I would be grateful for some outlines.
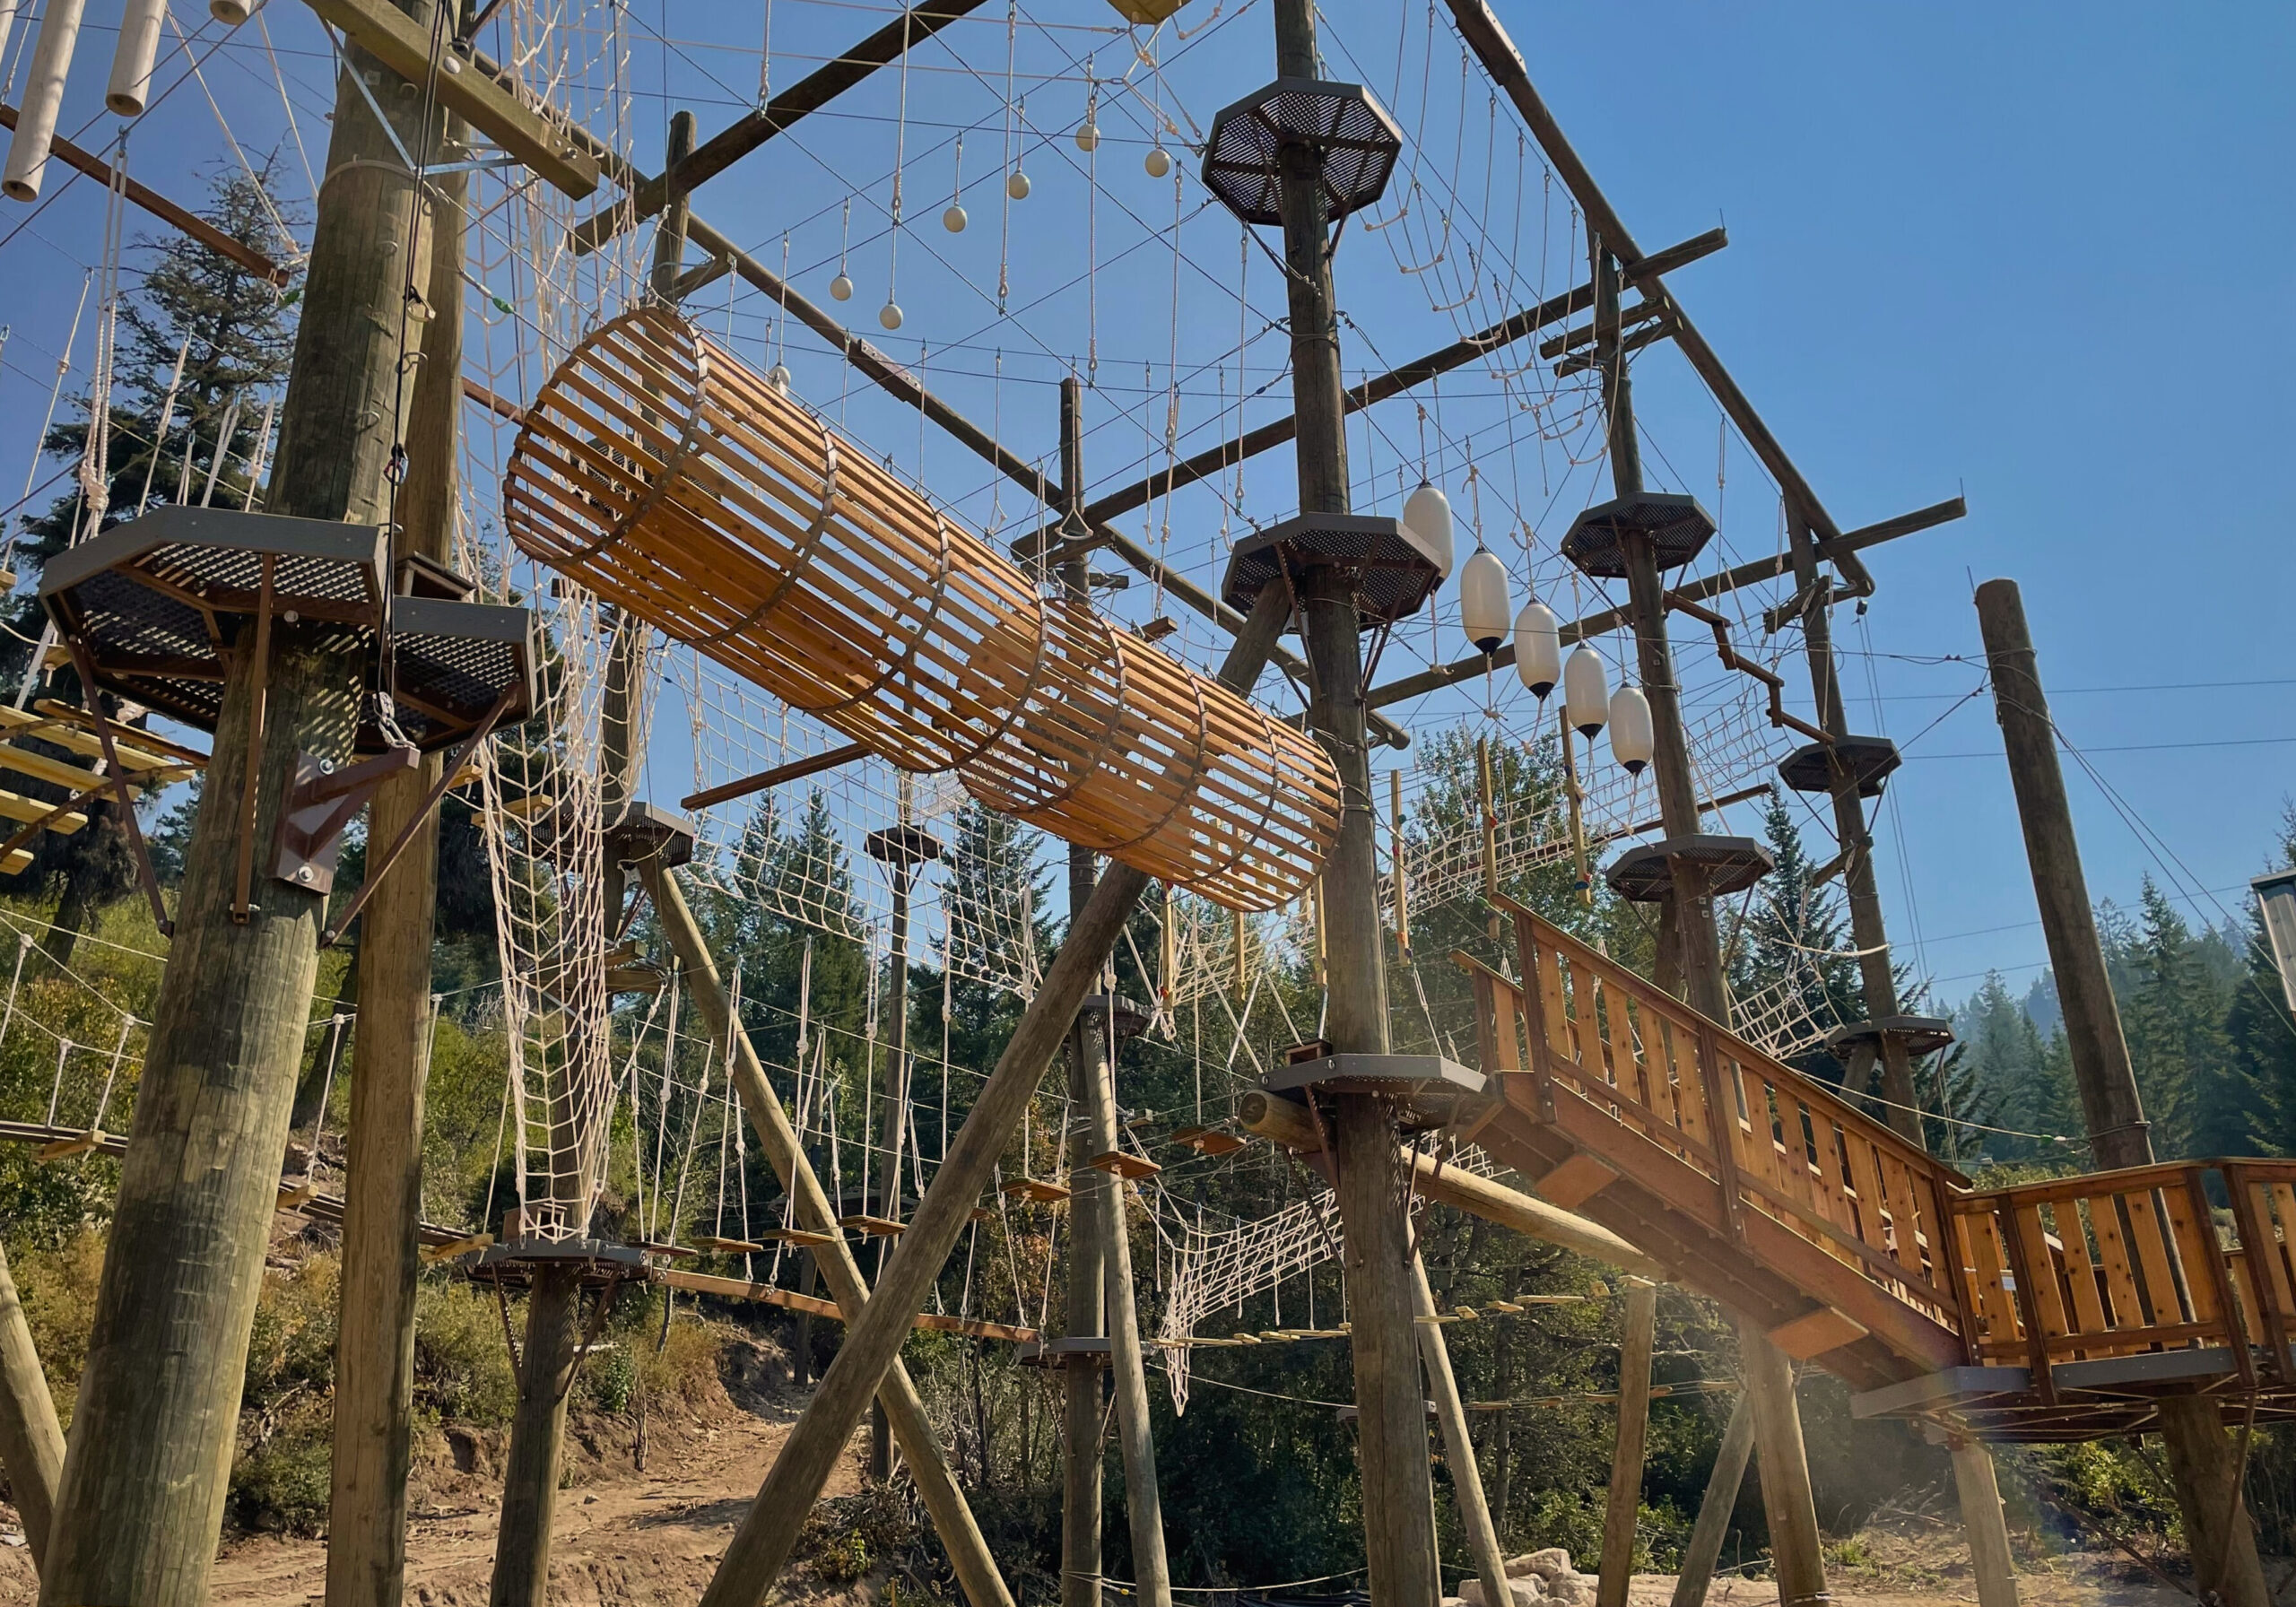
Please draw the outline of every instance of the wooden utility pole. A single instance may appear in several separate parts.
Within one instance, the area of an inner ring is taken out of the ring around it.
[[[1789,1360],[1756,1325],[1741,1321],[1739,1331],[1744,1385],[1751,1400],[1762,1471],[1762,1484],[1782,1607],[1798,1607],[1827,1598],[1822,1552]],[[1655,771],[1663,827],[1670,840],[1696,837],[1702,824],[1669,646],[1664,586],[1655,545],[1647,533],[1629,530],[1621,535],[1641,686],[1652,714]],[[1630,378],[1620,336],[1620,267],[1612,245],[1597,238],[1592,243],[1596,343],[1604,387],[1614,493],[1622,501],[1643,492]],[[1687,1003],[1710,1020],[1726,1025],[1731,1016],[1706,871],[1687,858],[1672,863],[1674,931]]]
[[[1845,880],[1868,1021],[1884,1024],[1900,1014],[1892,951],[1889,948],[1870,838],[1857,777],[1848,765],[1836,759],[1829,766],[1838,845],[1848,857]],[[2006,1527],[1989,1451],[1981,1442],[1963,1440],[1952,1452],[1982,1607],[2014,1607],[2017,1592]],[[1790,517],[1789,543],[1796,590],[1805,599],[1802,619],[1818,725],[1836,741],[1850,735],[1831,635],[1831,582],[1820,569],[1814,537],[1805,517]],[[1886,1123],[1911,1143],[1926,1148],[1907,1043],[1903,1034],[1882,1025],[1876,1044]]]
[[[1062,1607],[1100,1607],[1102,1597],[1104,1471],[1102,1359],[1096,1347],[1071,1347],[1063,1352],[1064,1436],[1063,1447]],[[1103,1340],[1108,1336],[1103,1242],[1085,1203],[1100,1176],[1088,1171],[1077,1178],[1071,1196],[1064,1328],[1071,1340]],[[1103,1075],[1104,1035],[1089,1032],[1081,1014],[1068,1038],[1068,1102],[1072,1124],[1087,1120]],[[1072,374],[1060,386],[1061,482],[1070,496],[1070,513],[1081,503],[1083,478],[1080,380]],[[1068,908],[1081,911],[1089,901],[1098,873],[1093,851],[1072,845],[1067,855]],[[1066,558],[1059,568],[1063,593],[1072,603],[1089,604],[1089,556],[1081,552]]]
[[[51,1521],[65,1444],[50,1391],[4,1254],[0,1254],[0,1470],[6,1473],[36,1569],[44,1568]]]
[[[897,1358],[911,1325],[1017,1130],[1047,1069],[1068,1036],[1077,1011],[1112,953],[1150,878],[1130,866],[1114,864],[1099,880],[1083,909],[1073,913],[1065,939],[891,1256],[870,1301],[848,1325],[845,1340],[806,1409],[787,1438],[702,1598],[702,1607],[762,1607],[790,1554],[804,1520],[843,1452],[868,1400]],[[1219,676],[1231,689],[1248,692],[1268,661],[1288,612],[1280,588],[1269,587],[1239,631]]]
[[[2154,1156],[2085,883],[2051,721],[2018,586],[1997,578],[1977,587],[1976,601],[1994,694],[2071,1060],[2096,1165],[2108,1169],[2149,1165]],[[2212,1398],[2186,1394],[2163,1396],[2156,1405],[2160,1430],[2201,1589],[2217,1593],[2226,1607],[2268,1607],[2271,1598],[2257,1559],[2254,1531],[2237,1487],[2241,1471]]]
[[[1620,1351],[1619,1409],[1597,1586],[1597,1607],[1626,1607],[1631,1578],[1648,1425],[1657,1287],[1648,1280],[1630,1278],[1625,1281],[1625,1307]]]
[[[1501,1542],[1483,1485],[1465,1412],[1422,1257],[1413,1254],[1411,1268],[1414,1309],[1429,1390],[1436,1407],[1460,1522],[1488,1607],[1513,1607]]]
[[[58,1496],[41,1593],[51,1607],[133,1602],[143,1607],[204,1604],[226,1497],[245,1364],[317,970],[324,898],[279,880],[263,879],[252,910],[235,919],[243,791],[254,778],[253,843],[272,843],[300,752],[340,765],[351,754],[363,662],[318,624],[279,622],[234,644],[159,997]],[[378,525],[389,516],[387,472],[415,375],[401,358],[417,341],[428,266],[417,184],[397,152],[435,151],[443,121],[432,99],[353,45],[337,75],[337,98],[267,510],[295,517]],[[428,29],[434,0],[404,0],[407,15]],[[387,133],[352,74],[361,74],[395,126]]]
[[[426,806],[445,760],[432,752],[413,769],[385,779],[370,807],[369,842],[387,845],[413,821],[416,831],[360,916],[348,1146],[326,1570],[327,1607],[398,1607],[404,1585],[414,1342],[425,1096],[432,1031],[431,953],[435,935],[439,833],[437,811]],[[462,276],[466,174],[456,171],[434,179],[430,202],[428,317],[406,431],[407,471],[394,503],[393,573],[410,560],[450,564],[457,505],[463,323]],[[445,131],[449,140],[463,136],[465,126],[450,116]]]
[[[1735,1402],[1710,1477],[1684,1550],[1669,1607],[1702,1607],[1751,1457],[1753,1441],[1752,1416],[1747,1396],[1742,1390]]]
[[[1386,1607],[1436,1607],[1438,1575],[1428,1438],[1409,1272],[1409,1225],[1399,1184],[1396,1125],[1387,1102],[1367,1092],[1335,1092],[1336,1201],[1344,1223],[1370,1593]],[[1309,726],[1334,760],[1341,791],[1340,831],[1322,871],[1319,930],[1327,981],[1324,1036],[1336,1054],[1387,1054],[1390,1047],[1361,648],[1355,577],[1344,565],[1312,566],[1299,588],[1310,689]],[[1299,502],[1301,514],[1348,515],[1352,510],[1338,324],[1332,277],[1328,209],[1316,151],[1292,142],[1278,155],[1287,299],[1291,326]],[[1274,13],[1278,78],[1320,79],[1313,0],[1275,0]]]
[[[728,1046],[730,1074],[752,1133],[791,1201],[801,1226],[832,1237],[811,1254],[849,1325],[857,1320],[871,1297],[850,1247],[837,1227],[838,1209],[828,1197],[734,1007],[698,923],[667,868],[656,857],[639,861],[638,867],[657,916],[675,953],[688,994],[718,1040]],[[893,1436],[971,1607],[1013,1607],[1013,1601],[930,1425],[922,1400],[897,1356],[877,1386]]]
[[[580,1367],[582,1270],[578,1263],[547,1259],[532,1262],[525,1341],[518,1356],[518,1395],[510,1430],[489,1607],[546,1607],[556,1500],[570,1392]],[[599,717],[598,807],[605,838],[597,872],[600,941],[611,947],[619,934],[628,882],[613,830],[636,798],[647,626],[617,610],[601,606],[607,654]],[[550,1111],[552,1203],[578,1233],[589,1209],[580,1099],[572,1081],[579,1053],[569,1048],[556,1071]],[[683,257],[687,212],[683,203],[665,211],[655,241],[650,283],[657,295],[667,296]],[[696,121],[691,111],[673,114],[669,135],[672,152],[691,148]]]

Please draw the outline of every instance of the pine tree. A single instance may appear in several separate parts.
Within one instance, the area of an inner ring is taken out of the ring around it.
[[[1813,869],[1785,801],[1773,795],[1764,814],[1765,833],[1777,867],[1761,884],[1732,953],[1731,986],[1741,1002],[1769,1001],[1782,986],[1790,1020],[1824,1029],[1866,1018],[1861,977],[1847,951],[1852,947],[1837,890],[1813,882]],[[1789,1058],[1788,1064],[1834,1088],[1842,1086],[1848,1068],[1821,1043]]]
[[[287,377],[294,340],[289,298],[235,261],[196,240],[173,233],[135,242],[150,262],[137,298],[122,302],[109,423],[103,529],[136,517],[146,499],[201,499],[226,418],[232,421],[213,495],[222,506],[241,507],[254,493],[248,472],[258,450],[265,395],[274,395]],[[44,832],[32,841],[33,863],[4,885],[19,891],[62,886],[49,951],[60,963],[100,908],[133,890],[136,871],[117,804],[107,796],[85,807],[90,825],[69,837]],[[252,178],[236,166],[215,178],[204,215],[224,232],[275,257],[287,256],[266,190],[269,164]],[[34,581],[48,559],[87,533],[88,508],[77,484],[39,514],[22,517],[11,566]],[[0,635],[0,675],[11,691],[22,682],[42,619],[34,591],[25,589],[6,604],[10,631]],[[42,447],[59,462],[78,463],[86,448],[91,426],[84,418],[51,427]],[[23,777],[10,784],[48,804],[63,801],[65,789]],[[49,695],[77,702],[77,677],[59,670],[50,678]],[[179,352],[185,363],[164,441],[158,437]],[[71,762],[76,756],[40,743],[38,750]]]
[[[2126,996],[2124,1025],[2157,1157],[2165,1160],[2239,1151],[2245,1135],[2245,1091],[2238,1081],[2222,1026],[2231,1002],[2210,971],[2185,919],[2149,875],[2142,887],[2133,983]]]
[[[2292,1011],[2259,908],[2252,901],[2248,915],[2244,974],[2233,989],[2224,1029],[2236,1073],[2256,1093],[2246,1135],[2250,1145],[2267,1154],[2296,1155],[2296,1012]],[[2296,801],[2284,805],[2280,838],[2270,871],[2296,869]]]

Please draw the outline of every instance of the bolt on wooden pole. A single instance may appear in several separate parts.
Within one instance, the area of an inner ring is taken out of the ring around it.
[[[1799,1607],[1827,1596],[1822,1552],[1790,1363],[1755,1323],[1741,1321],[1738,1325],[1744,1385],[1752,1403],[1782,1607]],[[1641,684],[1652,714],[1656,774],[1663,825],[1669,838],[1696,836],[1702,822],[1669,646],[1664,587],[1655,551],[1647,534],[1630,533],[1622,540]],[[1622,499],[1641,494],[1642,483],[1629,377],[1619,335],[1620,268],[1613,248],[1598,239],[1590,243],[1596,294],[1595,321],[1615,491]],[[1673,892],[1665,906],[1688,1003],[1716,1022],[1731,1021],[1706,872],[1685,860],[1672,865]]]
[[[660,862],[648,858],[637,865],[652,906],[675,955],[689,995],[716,1037],[729,1047],[729,1071],[750,1127],[793,1204],[800,1225],[835,1237],[809,1254],[849,1325],[857,1320],[871,1297],[849,1244],[837,1232],[838,1210],[827,1195],[747,1034],[734,1012],[732,999],[683,894]],[[930,1424],[921,1397],[897,1356],[878,1385],[893,1436],[971,1607],[1013,1607],[1013,1600]]]
[[[781,1449],[702,1597],[702,1607],[763,1607],[793,1549],[798,1532],[842,1454],[868,1400],[891,1365],[1011,1140],[1087,994],[1113,952],[1149,879],[1130,866],[1114,865],[1100,879],[1084,908],[1073,915],[1065,939],[892,1254],[866,1307],[849,1323],[843,1344]],[[1279,588],[1267,588],[1231,645],[1219,678],[1232,690],[1248,691],[1269,659],[1286,613]]]
[[[51,1531],[42,1596],[53,1604],[133,1602],[143,1607],[204,1604],[227,1492],[247,1354],[317,964],[323,899],[280,881],[264,880],[245,918],[234,919],[242,788],[253,772],[255,841],[271,841],[300,751],[340,763],[352,752],[362,664],[318,625],[278,622],[266,656],[242,649],[232,658],[163,976]],[[355,46],[339,74],[325,187],[319,200],[268,511],[379,525],[389,516],[387,468],[417,365],[401,362],[418,329],[405,292],[427,278],[415,182],[396,151],[434,151],[440,122],[414,88]],[[352,74],[371,74],[394,129],[378,124]],[[431,0],[409,0],[407,13],[427,27]]]
[[[326,1574],[326,1607],[397,1607],[404,1591],[408,1481],[413,1448],[413,1390],[425,1098],[432,1033],[431,955],[436,923],[439,815],[424,805],[446,760],[434,752],[413,770],[385,779],[370,807],[369,840],[387,844],[421,814],[414,834],[362,912],[355,959],[352,1054]],[[396,500],[392,558],[451,563],[457,503],[465,173],[439,175],[430,204],[428,315],[406,433],[407,472]],[[464,136],[465,126],[450,116],[445,132],[449,141]]]
[[[1625,1306],[1620,1355],[1619,1408],[1597,1587],[1597,1607],[1625,1607],[1631,1579],[1648,1423],[1657,1288],[1649,1280],[1630,1277],[1624,1280]]]
[[[1502,1546],[1483,1488],[1466,1415],[1441,1325],[1432,1319],[1438,1315],[1422,1257],[1414,1252],[1411,1265],[1414,1309],[1430,1394],[1435,1403],[1460,1523],[1483,1589],[1486,1607],[1513,1607]]]
[[[2019,588],[2014,581],[1996,578],[1977,587],[1976,601],[2005,751],[2052,969],[2064,1014],[2064,1029],[2095,1163],[2105,1169],[2147,1165],[2154,1160],[2149,1133],[2089,899],[2051,721]],[[2238,1499],[2236,1456],[2213,1398],[2187,1394],[2165,1396],[2157,1403],[2157,1422],[2201,1587],[2217,1592],[2227,1607],[2267,1607],[2271,1598],[2257,1559],[2253,1524]]]

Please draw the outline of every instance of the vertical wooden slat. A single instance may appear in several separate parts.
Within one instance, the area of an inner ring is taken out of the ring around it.
[[[1998,1231],[1998,1210],[1989,1202],[1984,1208],[1965,1212],[1959,1218],[1966,1237],[1967,1264],[1974,1282],[1978,1306],[1986,1318],[1985,1338],[1987,1356],[2003,1356],[2022,1341],[2022,1325],[2013,1296],[2009,1293],[2004,1276],[2006,1270]]]
[[[2131,1191],[2119,1196],[2126,1208],[2134,1249],[2152,1310],[2152,1321],[2154,1325],[2171,1325],[2190,1320],[2199,1320],[2196,1314],[2187,1314],[2174,1273],[2171,1257],[2170,1231],[2151,1189]]]
[[[2107,1338],[2108,1325],[2098,1287],[2097,1277],[2081,1200],[2058,1203],[2056,1218],[2058,1236],[2063,1244],[2074,1317],[2078,1333]],[[2100,1355],[2100,1351],[2083,1351],[2082,1356]]]
[[[2025,1218],[2031,1213],[2032,1242],[2039,1240],[2038,1205],[2022,1205],[2010,1195],[1998,1196],[1998,1214],[2002,1221],[2002,1236],[2015,1282],[2014,1299],[2023,1330],[2032,1385],[2047,1403],[2056,1404],[2057,1395],[2047,1341],[2052,1331],[2040,1296],[2044,1287],[2041,1275],[2033,1265]],[[2056,1288],[2052,1275],[2045,1287],[2053,1305]]]
[[[1550,1120],[1553,1115],[1553,1091],[1549,1058],[1552,1043],[1549,1029],[1547,967],[1552,958],[1538,942],[1527,913],[1518,909],[1514,918],[1518,953],[1518,974],[1523,980],[1523,999],[1530,1048],[1529,1065],[1541,1114]]]
[[[2132,1254],[2127,1244],[2116,1196],[2103,1195],[2090,1198],[2090,1220],[2099,1250],[2099,1264],[2104,1274],[2109,1325],[2116,1329],[2141,1328],[2150,1322],[2134,1273]]]
[[[1743,1238],[1741,1186],[1738,1172],[1741,1131],[1736,1101],[1725,1084],[1725,1073],[1718,1038],[1711,1025],[1700,1019],[1695,1027],[1694,1051],[1707,1106],[1713,1123],[1718,1190],[1722,1208],[1721,1224],[1732,1239]]]
[[[2264,1206],[2263,1192],[2239,1163],[2229,1163],[2223,1169],[2240,1244],[2240,1266],[2247,1281],[2255,1335],[2261,1338],[2269,1353],[2273,1377],[2283,1385],[2291,1381],[2286,1314],[2290,1287],[2280,1258],[2278,1239]]]
[[[2244,1388],[2252,1389],[2257,1385],[2254,1361],[2247,1333],[2240,1327],[2231,1281],[2206,1194],[2201,1168],[2190,1167],[2185,1169],[2181,1192],[2173,1187],[2163,1190],[2185,1253],[2188,1279],[2196,1258],[2205,1269],[2195,1288],[2205,1285],[2211,1290],[2218,1320],[2223,1325],[2225,1343],[2231,1351],[2237,1373]]]

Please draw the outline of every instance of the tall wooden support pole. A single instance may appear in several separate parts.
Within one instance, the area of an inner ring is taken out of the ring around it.
[[[2153,1159],[2149,1133],[2090,904],[2050,717],[2018,586],[1998,578],[1978,586],[1976,600],[2000,726],[2064,1021],[2064,1028],[2095,1162],[2104,1169],[2148,1165]],[[2200,1585],[2221,1595],[2227,1607],[2266,1607],[2270,1599],[2257,1555],[2253,1526],[2238,1498],[2239,1462],[2212,1400],[2199,1395],[2171,1395],[2158,1403],[2159,1426]]]
[[[1867,1018],[1879,1022],[1900,1012],[1892,951],[1889,948],[1870,837],[1855,777],[1837,763],[1831,774],[1837,841],[1849,856],[1845,880]],[[2013,1607],[2017,1596],[2007,1533],[1987,1449],[1979,1442],[1964,1442],[1954,1448],[1956,1475],[1983,1607]],[[1790,517],[1789,542],[1796,588],[1805,597],[1803,625],[1818,724],[1837,739],[1849,734],[1838,667],[1831,639],[1831,582],[1820,570],[1814,536],[1804,516]],[[1917,1145],[1926,1147],[1907,1045],[1899,1034],[1883,1033],[1878,1046],[1884,1119],[1892,1129]]]
[[[1067,1037],[1077,1012],[1113,951],[1149,878],[1128,866],[1114,865],[1100,879],[1083,909],[1074,913],[1062,944],[911,1219],[865,1307],[848,1325],[844,1343],[783,1446],[702,1598],[702,1607],[762,1607],[867,1402],[897,1357],[911,1325],[1009,1145],[1048,1067]],[[1220,674],[1230,688],[1248,691],[1270,657],[1286,612],[1279,588],[1269,587],[1239,633]]]
[[[1743,1390],[1736,1398],[1689,1539],[1684,1549],[1670,1607],[1702,1607],[1752,1455],[1754,1425],[1749,1399]]]
[[[877,1207],[879,1215],[896,1221],[902,1216],[901,1171],[909,1092],[908,971],[910,908],[915,868],[897,856],[889,864],[891,903],[887,986],[879,1031],[891,1028],[883,1094],[886,1108],[882,1136],[883,1168]],[[865,1472],[871,1481],[883,1483],[892,1476],[894,1446],[890,1420],[881,1399],[870,1407],[870,1446]],[[900,824],[909,825],[909,777],[905,774],[900,778]],[[880,1238],[880,1268],[890,1238]]]
[[[422,812],[425,817],[361,916],[356,970],[340,1311],[336,1358],[326,1591],[328,1607],[398,1607],[404,1586],[412,1410],[425,1095],[432,1032],[431,961],[436,916],[439,824],[424,804],[445,760],[432,753],[414,770],[385,780],[370,808],[369,840],[389,843]],[[435,179],[430,228],[428,313],[406,434],[407,472],[397,496],[393,558],[451,562],[457,512],[463,332],[462,282],[466,173],[447,173]],[[449,118],[449,139],[465,133],[459,118]]]
[[[1625,1310],[1620,1353],[1619,1411],[1605,1517],[1597,1592],[1597,1607],[1626,1607],[1631,1578],[1648,1425],[1657,1286],[1647,1279],[1625,1279]]]
[[[1063,1368],[1064,1413],[1063,1459],[1062,1607],[1100,1607],[1102,1600],[1104,1469],[1102,1371],[1099,1356],[1090,1351],[1070,1351]],[[1100,1176],[1088,1170],[1078,1177],[1072,1198],[1066,1261],[1065,1332],[1072,1338],[1106,1338],[1104,1244],[1087,1206]],[[1068,1040],[1068,1104],[1073,1123],[1092,1110],[1094,1091],[1104,1078],[1105,1035],[1090,1031],[1080,1016]],[[1069,491],[1073,514],[1083,488],[1080,381],[1073,375],[1063,379],[1060,389],[1061,482]],[[1091,849],[1072,846],[1067,855],[1068,908],[1079,912],[1088,904],[1097,877],[1096,856]],[[1063,591],[1073,601],[1089,599],[1089,558],[1080,553],[1065,560],[1059,570]]]
[[[849,1325],[857,1319],[871,1297],[849,1244],[837,1231],[838,1209],[828,1197],[747,1034],[734,1014],[732,1000],[683,893],[659,862],[648,860],[638,865],[657,916],[677,958],[688,994],[718,1040],[730,1046],[731,1075],[750,1126],[804,1228],[836,1236],[810,1254]],[[876,1389],[903,1458],[971,1607],[1013,1607],[1011,1597],[932,1429],[915,1385],[896,1356]]]
[[[1789,1360],[1754,1323],[1738,1324],[1744,1386],[1752,1403],[1781,1603],[1792,1607],[1827,1599],[1822,1551]],[[1664,828],[1670,838],[1692,837],[1700,831],[1700,816],[1669,647],[1664,587],[1655,551],[1648,536],[1630,532],[1622,542],[1640,681],[1653,716],[1654,763]],[[1614,488],[1622,499],[1639,494],[1642,487],[1630,385],[1620,339],[1618,261],[1604,242],[1593,242],[1596,344],[1604,379]],[[1718,1023],[1731,1020],[1712,906],[1703,869],[1678,860],[1673,867],[1673,926],[1687,1003]]]
[[[682,191],[674,196],[662,213],[654,242],[649,286],[656,296],[666,301],[674,298],[675,283],[682,271],[691,216],[689,197]],[[665,169],[665,172],[690,155],[694,146],[697,126],[695,114],[684,109],[673,114],[669,126]]]
[[[1484,1492],[1465,1411],[1451,1363],[1442,1325],[1432,1320],[1438,1315],[1422,1257],[1413,1255],[1411,1264],[1414,1310],[1429,1392],[1435,1403],[1458,1514],[1487,1607],[1513,1607],[1501,1542]]]
[[[36,1569],[44,1569],[51,1522],[65,1451],[65,1442],[53,1399],[4,1254],[0,1254],[0,1471],[5,1471]]]
[[[1831,775],[1837,842],[1850,856],[1844,877],[1867,1017],[1878,1021],[1900,1013],[1892,953],[1888,946],[1872,846],[1856,777],[1838,763]],[[1796,514],[1788,528],[1796,587],[1805,599],[1802,621],[1818,724],[1830,736],[1849,735],[1838,668],[1831,640],[1831,582],[1820,571],[1815,540],[1805,518]],[[1882,1036],[1879,1058],[1885,1122],[1914,1144],[1925,1143],[1909,1055],[1902,1038],[1892,1032]]]
[[[332,644],[328,627],[276,621],[264,655],[253,632],[235,645],[159,997],[50,1534],[41,1598],[54,1607],[132,1602],[142,1607],[204,1604],[225,1502],[247,1354],[317,970],[323,899],[265,878],[245,920],[233,919],[242,790],[254,773],[254,842],[271,842],[299,751],[339,763],[351,754],[361,680],[361,661]],[[419,91],[354,46],[338,75],[336,104],[268,508],[290,516],[380,524],[389,517],[388,465],[415,376],[401,358],[420,327],[407,290],[423,291],[428,261],[415,180],[396,152],[434,152],[441,123]],[[363,74],[396,126],[387,134],[352,74]],[[416,24],[430,25],[431,0],[404,0]]]
[[[1373,1096],[1347,1093],[1336,1096],[1337,1203],[1344,1222],[1370,1592],[1385,1607],[1433,1607],[1439,1590],[1432,1515],[1432,1485],[1409,1268],[1409,1228],[1402,1199],[1395,1129],[1387,1107]],[[1340,567],[1312,567],[1300,587],[1310,687],[1309,728],[1334,758],[1342,793],[1340,832],[1323,869],[1319,925],[1327,983],[1324,1036],[1339,1054],[1386,1054],[1389,1039],[1359,614],[1353,577]],[[1299,499],[1302,513],[1347,514],[1351,509],[1343,385],[1326,204],[1315,152],[1292,144],[1280,152],[1281,203],[1292,344]],[[1313,0],[1277,0],[1274,10],[1278,74],[1286,77],[1319,78]]]

